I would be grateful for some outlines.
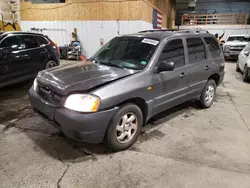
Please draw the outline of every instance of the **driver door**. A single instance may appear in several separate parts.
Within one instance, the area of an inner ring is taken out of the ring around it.
[[[10,36],[6,38],[5,38],[0,45],[1,54],[0,61],[0,81],[1,85],[3,84],[7,84],[8,82],[15,81],[15,80],[21,78],[19,77],[23,75],[24,68],[22,62],[22,47],[19,38],[16,36]]]
[[[189,95],[188,94],[188,86],[186,77],[186,73],[185,56],[184,51],[183,40],[181,39],[174,39],[170,41],[167,41],[159,57],[159,62],[165,61],[168,62],[173,62],[175,67],[173,71],[169,71],[161,72],[158,75],[160,82],[161,93],[159,95],[155,100],[154,114],[156,114],[167,109],[186,101]]]

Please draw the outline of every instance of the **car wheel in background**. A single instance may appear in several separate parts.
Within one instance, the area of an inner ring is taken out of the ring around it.
[[[106,146],[114,151],[120,151],[129,148],[136,141],[141,130],[141,129],[143,122],[143,117],[142,113],[140,109],[137,105],[131,103],[121,106],[120,108],[114,116],[111,121],[107,130],[104,142]]]
[[[47,69],[57,66],[57,63],[55,61],[51,60],[47,62],[45,66],[45,69]]]
[[[246,64],[243,72],[243,80],[244,82],[248,82],[249,80],[249,69]]]
[[[200,103],[202,108],[209,108],[213,103],[215,98],[216,92],[216,84],[214,80],[213,79],[209,79],[211,80],[208,80],[206,85],[200,97]]]
[[[239,72],[240,72],[239,63],[239,59],[236,64],[236,71]]]

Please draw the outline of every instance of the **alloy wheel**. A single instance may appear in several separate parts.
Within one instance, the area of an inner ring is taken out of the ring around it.
[[[135,135],[137,131],[138,127],[138,120],[137,116],[133,113],[131,112],[129,112],[127,113],[121,117],[116,127],[116,137],[119,143],[128,143]]]

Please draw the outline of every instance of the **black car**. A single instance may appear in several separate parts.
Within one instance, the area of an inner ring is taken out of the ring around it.
[[[55,43],[45,35],[36,33],[20,32],[5,32],[0,34],[0,87],[12,84],[21,82],[28,79],[34,78],[40,70],[53,67],[59,65],[60,61],[59,53],[59,49]]]
[[[130,147],[136,140],[140,132],[142,126],[154,115],[174,106],[189,100],[198,100],[202,108],[207,108],[211,106],[215,98],[216,90],[217,86],[220,85],[224,77],[224,68],[225,64],[223,54],[216,39],[213,35],[207,33],[192,31],[147,31],[139,33],[116,37],[106,44],[94,55],[86,62],[73,65],[56,67],[40,72],[34,82],[34,86],[30,89],[29,93],[31,104],[34,110],[47,120],[53,125],[57,127],[67,136],[76,140],[93,143],[98,143],[105,140],[106,145],[114,150],[121,150]]]

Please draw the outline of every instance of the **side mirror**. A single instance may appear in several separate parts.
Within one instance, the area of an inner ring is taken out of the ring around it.
[[[249,56],[250,52],[249,51],[245,51],[244,54],[245,56]]]
[[[166,71],[170,71],[174,70],[174,62],[169,62],[164,61],[160,62],[160,65],[158,67],[158,73]]]

